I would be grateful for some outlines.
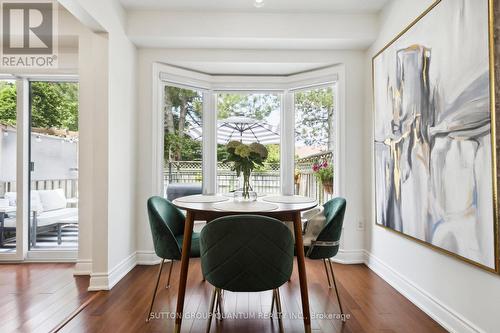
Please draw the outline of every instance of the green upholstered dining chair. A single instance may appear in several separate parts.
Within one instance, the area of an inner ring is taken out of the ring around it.
[[[233,215],[216,219],[206,225],[201,232],[200,239],[201,263],[203,274],[206,280],[215,287],[211,299],[207,329],[209,333],[214,309],[215,300],[217,297],[218,309],[222,312],[222,290],[237,292],[257,292],[269,290],[273,290],[273,296],[271,312],[273,312],[275,302],[280,330],[283,331],[281,303],[279,291],[279,287],[288,281],[292,273],[294,253],[294,242],[290,230],[280,221],[274,218],[256,215]]]
[[[319,259],[323,260],[324,266],[328,281],[329,288],[332,288],[332,283],[335,290],[341,313],[343,313],[342,307],[336,283],[332,264],[330,258],[334,257],[338,252],[339,248],[343,222],[346,209],[346,199],[339,197],[327,201],[323,206],[324,210],[323,212],[326,218],[325,224],[316,239],[309,244],[305,246],[305,252],[307,257],[311,259]],[[331,275],[332,282],[330,281],[330,275],[328,270],[327,263],[329,267]]]
[[[165,260],[171,261],[166,288],[170,288],[170,279],[174,262],[181,259],[181,252],[183,240],[185,216],[180,210],[167,200],[158,196],[152,196],[147,202],[148,216],[153,240],[154,248],[156,255],[162,259],[160,265],[156,283],[147,319],[148,322],[150,317]],[[190,257],[200,257],[199,238],[199,233],[193,232]]]

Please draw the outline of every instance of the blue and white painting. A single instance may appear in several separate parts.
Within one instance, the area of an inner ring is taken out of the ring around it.
[[[443,0],[373,59],[374,99],[374,128],[376,199],[376,219],[377,223],[467,259],[491,270],[495,270],[495,230],[493,185],[488,22],[488,0]]]

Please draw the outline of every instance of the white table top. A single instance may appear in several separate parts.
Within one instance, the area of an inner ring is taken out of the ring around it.
[[[221,213],[221,210],[217,209],[217,203],[191,202],[184,202],[178,198],[173,201],[174,205],[181,209],[194,211],[217,212]],[[308,210],[317,206],[317,202],[315,200],[314,202],[300,203],[274,203],[278,206],[271,211],[266,212],[270,213],[298,212]],[[266,202],[262,199],[265,197],[260,197],[256,201],[264,203]],[[244,211],[236,210],[230,212],[236,213],[245,212]]]

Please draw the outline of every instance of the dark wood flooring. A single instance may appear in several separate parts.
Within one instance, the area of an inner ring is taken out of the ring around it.
[[[11,332],[49,332],[72,313],[77,308],[93,295],[87,291],[89,277],[73,277],[74,264],[29,264],[0,264],[0,332],[4,333]]]
[[[312,325],[313,332],[445,332],[445,330],[371,271],[365,265],[334,265],[344,311],[351,316],[344,324],[339,320],[317,318],[325,314],[337,314],[339,310],[334,290],[328,289],[322,262],[306,260],[308,279],[310,303],[313,316]],[[158,266],[139,266],[135,268],[109,292],[100,292],[92,302],[62,328],[60,332],[173,332],[173,321],[168,315],[175,312],[176,296],[178,282],[179,262],[172,273],[172,289],[165,289],[168,269],[164,270],[154,309],[158,318],[146,323],[145,319],[155,281]],[[269,312],[271,304],[271,292],[255,293],[237,293],[225,292],[225,314],[239,315],[241,319],[226,318],[222,322],[212,323],[212,332],[278,332],[278,322],[270,319],[248,318],[248,313],[265,314]],[[191,260],[185,306],[185,312],[194,315],[206,315],[212,290],[210,285],[201,281],[201,274],[199,260]],[[301,309],[297,274],[295,270],[291,281],[280,288],[284,312],[286,316],[299,313]],[[182,332],[204,332],[206,325],[205,318],[190,318],[183,321]],[[302,320],[288,317],[284,321],[285,332],[303,332]],[[22,311],[26,316],[31,315],[36,319],[37,314],[34,310],[30,312]],[[18,307],[29,307],[25,301],[19,303]],[[32,274],[42,275],[48,268]]]

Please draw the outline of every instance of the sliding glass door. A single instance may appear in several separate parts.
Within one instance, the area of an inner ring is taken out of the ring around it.
[[[29,225],[29,250],[76,250],[78,246],[78,115],[78,83],[74,82],[42,81],[30,81],[30,127],[29,144],[30,148]]]
[[[16,235],[17,213],[16,196],[17,140],[17,89],[15,80],[7,79],[0,79],[0,254],[15,254],[16,250]]]

